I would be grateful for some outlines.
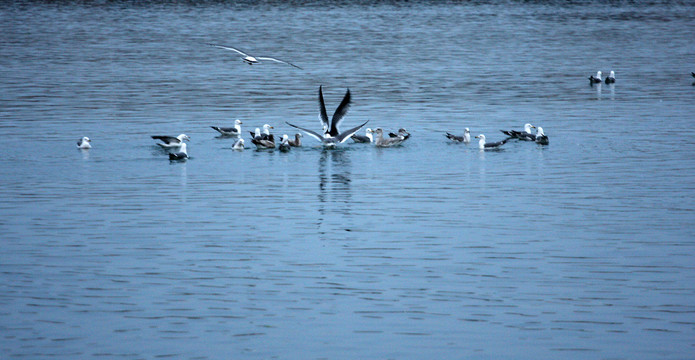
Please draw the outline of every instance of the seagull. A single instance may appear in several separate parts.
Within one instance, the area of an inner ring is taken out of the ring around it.
[[[319,119],[323,127],[323,133],[322,135],[316,132],[285,122],[289,125],[301,130],[320,141],[321,141],[323,146],[331,148],[335,147],[339,144],[344,142],[357,132],[361,128],[369,122],[369,120],[358,126],[342,132],[339,131],[339,126],[341,121],[349,109],[351,98],[349,88],[347,91],[342,101],[336,110],[329,124],[322,93],[322,86],[319,87]]]
[[[301,142],[301,137],[303,137],[304,136],[300,133],[296,133],[295,135],[295,139],[293,140],[288,140],[288,144],[293,147],[301,147],[302,143]]]
[[[351,137],[355,143],[372,143],[373,141],[373,132],[371,128],[366,128],[365,135],[359,135],[355,134]]]
[[[393,133],[389,133],[389,137],[394,138],[401,137],[404,139],[402,140],[407,140],[410,136],[410,134],[406,129],[402,128],[400,128],[397,134]]]
[[[266,123],[263,127],[264,129],[262,134],[260,128],[256,128],[253,136],[251,142],[256,145],[258,149],[266,149],[275,148],[275,143],[273,135],[269,133],[269,128],[274,128]]]
[[[244,149],[244,139],[240,138],[234,144],[232,148],[235,150],[239,151],[243,151]]]
[[[250,132],[252,139],[258,138],[259,137],[266,140],[271,136],[269,129],[273,129],[275,128],[267,124],[264,124],[263,127],[263,131],[262,131],[258,128],[255,129],[255,132]]]
[[[542,145],[547,145],[549,144],[549,140],[547,135],[544,134],[543,128],[539,126],[538,128],[537,126],[537,132],[535,140],[536,143]]]
[[[186,148],[186,144],[182,142],[177,152],[173,152],[169,153],[169,159],[172,160],[184,160],[188,158],[188,156]]]
[[[347,89],[346,94],[334,113],[329,124],[329,122],[322,92],[322,86],[319,87],[319,119],[322,126],[323,127],[324,137],[336,137],[340,132],[339,126],[343,118],[347,113],[349,109],[351,100],[351,95],[349,89]]]
[[[520,140],[534,141],[536,136],[535,134],[531,133],[531,129],[536,127],[529,123],[525,123],[523,131],[509,130],[510,131],[503,130],[499,130],[503,133],[511,138],[516,138]]]
[[[390,147],[399,145],[406,139],[401,136],[385,138],[383,136],[383,131],[381,128],[377,128],[373,131],[376,133],[375,145],[378,147]]]
[[[289,65],[299,69],[303,69],[301,67],[285,61],[271,57],[260,57],[262,56],[255,57],[245,53],[238,49],[231,47],[213,44],[208,44],[208,45],[219,48],[233,51],[237,53],[242,56],[242,60],[250,65],[257,64],[261,61],[265,60],[272,61]]]
[[[590,83],[591,84],[596,83],[600,83],[602,82],[601,75],[602,77],[602,72],[598,70],[595,78],[593,75],[589,77]]]
[[[606,84],[615,83],[615,75],[614,71],[610,71],[610,75],[605,78],[605,82]]]
[[[236,118],[234,127],[222,127],[222,128],[214,126],[210,127],[217,131],[222,135],[225,136],[239,136],[241,133],[241,129],[240,125],[242,124],[242,121]]]
[[[447,131],[445,136],[451,140],[458,143],[462,142],[466,144],[470,143],[470,132],[469,128],[465,128],[465,131],[463,136],[457,136],[448,132]]]
[[[278,148],[282,152],[286,152],[290,151],[291,147],[289,143],[289,139],[287,134],[283,134],[282,138],[281,143]]]
[[[509,138],[503,140],[498,142],[490,143],[486,143],[485,138],[486,140],[485,135],[481,134],[475,137],[479,139],[479,149],[483,150],[488,149],[493,149],[497,148],[506,143],[509,139]]]
[[[312,137],[322,142],[322,145],[328,148],[334,148],[339,144],[344,142],[357,132],[360,129],[369,122],[369,120],[358,126],[345,131],[334,137],[324,137],[316,132],[294,125],[288,122],[286,122],[288,125],[294,127],[303,131]]]
[[[82,149],[90,149],[91,147],[91,140],[87,137],[83,137],[83,138],[77,141],[77,148]]]
[[[162,136],[158,135],[154,136],[151,136],[151,138],[162,141],[162,143],[158,143],[156,144],[164,148],[170,148],[179,147],[184,144],[182,141],[191,139],[185,134],[181,134],[176,137],[170,136]]]

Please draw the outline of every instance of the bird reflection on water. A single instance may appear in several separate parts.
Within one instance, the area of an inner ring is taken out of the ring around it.
[[[338,149],[323,149],[319,161],[319,192],[318,196],[319,204],[318,210],[319,214],[317,225],[320,230],[325,221],[332,216],[340,217],[340,221],[335,222],[340,226],[346,226],[350,222],[343,221],[351,216],[351,199],[352,195],[351,190],[351,163],[349,154],[349,150],[340,148]],[[348,229],[324,229],[319,232],[323,235],[326,231],[337,230],[350,230]]]

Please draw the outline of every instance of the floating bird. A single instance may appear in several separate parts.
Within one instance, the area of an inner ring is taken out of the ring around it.
[[[210,127],[217,131],[222,135],[225,136],[240,136],[241,132],[241,127],[242,121],[236,118],[234,127],[221,127],[212,126]]]
[[[531,129],[536,127],[529,123],[525,123],[523,131],[509,130],[510,131],[503,130],[499,130],[503,133],[511,138],[515,138],[520,140],[533,141],[535,140],[536,135],[531,132]]]
[[[83,138],[77,141],[77,148],[82,149],[90,149],[91,147],[91,140],[87,137],[83,137]]]
[[[303,131],[312,137],[316,139],[321,142],[323,146],[331,148],[335,148],[338,144],[342,143],[348,139],[361,128],[369,122],[369,120],[358,126],[345,131],[334,137],[324,137],[318,133],[292,124],[288,122],[286,122],[288,125],[294,127]]]
[[[373,132],[371,128],[367,128],[365,134],[366,135],[361,135],[355,134],[351,137],[355,143],[369,143],[373,142],[373,138],[372,134]]]
[[[549,141],[548,136],[544,134],[543,128],[539,126],[538,128],[537,126],[537,133],[535,138],[535,142],[538,144],[543,145],[548,145]]]
[[[169,159],[172,160],[184,160],[188,158],[187,150],[186,148],[186,144],[182,142],[178,150],[178,151],[169,153]]]
[[[408,139],[410,137],[410,133],[405,129],[404,128],[400,128],[397,134],[395,133],[389,133],[389,137],[393,138],[402,137],[404,141]]]
[[[504,140],[492,143],[486,143],[486,140],[485,135],[481,134],[475,137],[479,139],[479,149],[483,150],[488,149],[493,149],[497,148],[506,143],[509,139],[510,138],[504,139]]]
[[[255,132],[250,132],[252,139],[258,138],[259,137],[262,139],[267,140],[271,135],[269,129],[273,129],[275,128],[267,124],[264,124],[263,127],[262,133],[259,128],[255,128]]]
[[[287,134],[283,134],[281,142],[278,148],[282,152],[286,152],[290,151],[291,147],[289,143],[289,139]]]
[[[589,77],[590,82],[591,84],[596,83],[600,83],[602,82],[601,75],[602,77],[602,72],[598,70],[595,78],[593,75]]]
[[[296,133],[295,136],[294,140],[288,140],[288,144],[293,147],[301,147],[302,143],[301,142],[301,137],[303,137],[304,136],[300,133]]]
[[[269,134],[269,129],[274,127],[267,124],[263,125],[263,133],[261,133],[260,129],[256,128],[253,136],[251,142],[256,145],[258,149],[268,149],[275,148],[275,143],[273,134]]]
[[[233,51],[237,53],[242,56],[242,61],[243,61],[250,65],[257,64],[261,61],[271,61],[275,62],[282,63],[292,66],[299,69],[303,69],[302,68],[289,62],[281,60],[276,58],[270,57],[260,57],[262,56],[255,57],[248,54],[238,49],[232,47],[213,44],[208,44],[208,45],[219,48]]]
[[[395,137],[383,138],[383,130],[380,128],[376,128],[374,131],[376,135],[375,144],[378,147],[390,147],[400,145],[405,139],[402,137]]]
[[[339,127],[342,120],[349,110],[351,99],[350,89],[347,89],[346,94],[334,113],[329,124],[329,122],[322,92],[322,86],[320,86],[318,99],[319,103],[319,119],[322,126],[323,127],[324,137],[335,137],[339,135],[340,131]]]
[[[170,136],[161,136],[159,135],[155,136],[151,136],[151,138],[163,141],[156,144],[164,148],[171,148],[180,147],[185,139],[190,141],[190,139],[186,134],[181,134],[176,137]]]
[[[320,141],[324,147],[334,147],[350,138],[353,135],[361,128],[369,122],[369,120],[358,126],[342,132],[339,131],[339,125],[349,109],[351,98],[349,88],[347,91],[342,101],[336,110],[329,124],[322,93],[322,86],[319,87],[319,119],[323,128],[323,134],[318,133],[292,124],[288,122],[285,122],[291,126],[301,130]]]
[[[605,82],[606,84],[615,83],[615,75],[614,71],[610,71],[610,75],[605,78]]]
[[[239,151],[243,151],[245,147],[244,146],[244,139],[240,138],[234,144],[232,148],[235,150]]]
[[[463,136],[457,136],[452,134],[448,132],[446,132],[446,137],[455,142],[462,142],[466,144],[470,143],[470,132],[469,128],[465,128],[465,131]]]

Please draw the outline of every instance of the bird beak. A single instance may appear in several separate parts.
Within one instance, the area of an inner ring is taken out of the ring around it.
[[[532,128],[536,128],[536,126],[531,125]]]
[[[479,138],[479,136],[475,136],[475,138]]]
[[[270,129],[274,129],[274,127],[272,126],[270,126]]]

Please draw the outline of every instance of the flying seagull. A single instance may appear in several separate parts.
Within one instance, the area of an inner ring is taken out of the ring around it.
[[[322,92],[322,86],[319,87],[319,119],[323,127],[323,134],[322,134],[285,122],[289,125],[301,130],[320,141],[327,147],[335,147],[340,143],[344,142],[357,132],[361,128],[369,122],[369,120],[358,126],[340,133],[339,126],[341,121],[349,109],[351,98],[349,88],[347,91],[342,101],[335,111],[330,123],[329,123]]]
[[[289,65],[299,69],[303,69],[302,68],[289,62],[284,61],[276,58],[270,57],[263,57],[259,56],[255,57],[245,53],[242,51],[233,47],[224,46],[220,45],[212,44],[208,44],[208,45],[219,48],[233,51],[237,53],[242,56],[242,60],[250,65],[257,64],[261,61],[272,61]]]
[[[323,128],[324,133],[323,137],[336,137],[340,132],[339,126],[343,118],[347,113],[349,109],[351,100],[351,95],[348,88],[343,99],[332,116],[330,123],[329,122],[322,92],[322,86],[319,87],[319,119]]]

